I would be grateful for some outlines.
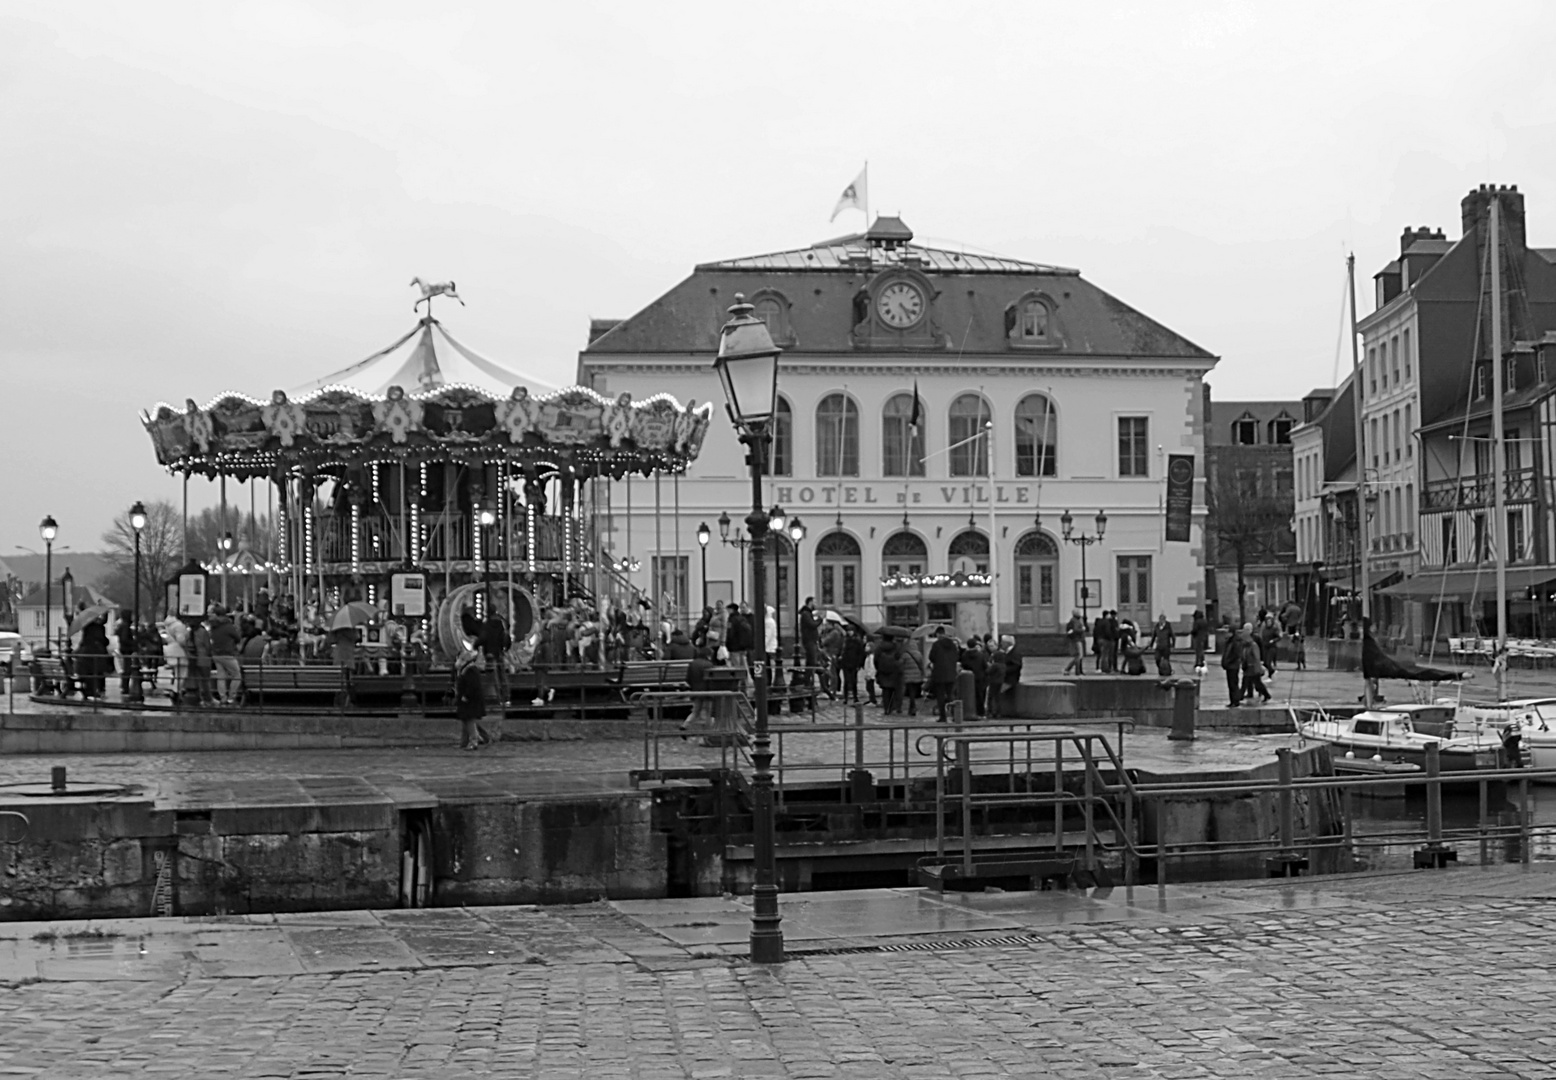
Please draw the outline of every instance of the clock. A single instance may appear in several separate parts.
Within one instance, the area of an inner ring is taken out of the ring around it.
[[[884,323],[894,328],[905,329],[917,323],[925,313],[926,306],[924,294],[914,285],[908,282],[898,281],[886,285],[876,297],[876,312]]]

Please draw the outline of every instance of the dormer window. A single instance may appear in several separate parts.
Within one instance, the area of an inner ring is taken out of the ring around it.
[[[1289,445],[1291,432],[1295,422],[1294,418],[1282,414],[1269,422],[1269,443],[1277,445]]]
[[[1505,367],[1504,392],[1513,392],[1516,388],[1516,376],[1517,366],[1515,357],[1509,357],[1505,363]]]
[[[789,302],[783,294],[771,289],[763,289],[754,294],[751,301],[754,307],[754,314],[766,323],[773,342],[785,348],[794,345],[794,337],[789,318]]]
[[[1053,302],[1046,295],[1039,293],[1028,293],[1006,309],[1005,320],[1008,340],[1011,346],[1018,348],[1056,348],[1060,345],[1055,318]]]
[[[1480,401],[1490,397],[1491,368],[1489,364],[1477,364],[1475,375],[1475,398]]]
[[[1232,424],[1232,441],[1234,445],[1256,445],[1258,440],[1258,425],[1255,418],[1246,415]]]

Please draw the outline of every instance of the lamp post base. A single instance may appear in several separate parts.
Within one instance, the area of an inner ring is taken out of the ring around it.
[[[785,958],[781,919],[778,907],[778,888],[774,885],[758,885],[753,888],[753,905],[752,926],[750,934],[750,960],[755,963],[772,964],[784,962]]]

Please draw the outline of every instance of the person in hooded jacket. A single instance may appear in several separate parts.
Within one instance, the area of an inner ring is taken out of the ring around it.
[[[881,700],[883,715],[901,714],[905,674],[903,652],[897,639],[888,637],[880,639],[874,650],[875,679],[881,689]]]
[[[696,656],[696,649],[682,629],[676,628],[671,632],[667,653],[667,658],[672,661],[693,660]]]
[[[849,633],[843,644],[839,663],[843,678],[843,702],[859,703],[858,682],[858,674],[864,664],[866,653],[865,642],[862,634],[853,628]]]

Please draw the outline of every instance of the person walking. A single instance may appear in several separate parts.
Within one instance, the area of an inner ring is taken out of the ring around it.
[[[1000,639],[1001,648],[1005,655],[1005,670],[1003,691],[1010,696],[1010,701],[1014,706],[1016,689],[1021,680],[1023,660],[1016,650],[1016,641],[1013,635],[1003,635]]]
[[[1243,643],[1243,698],[1251,700],[1256,693],[1265,704],[1271,700],[1271,695],[1263,681],[1266,670],[1266,665],[1258,645],[1253,636],[1253,627],[1246,623],[1239,635]]]
[[[1092,639],[1091,652],[1094,658],[1094,668],[1097,673],[1103,673],[1107,670],[1104,644],[1107,638],[1106,617],[1106,611],[1099,610],[1098,614],[1091,624]]]
[[[863,665],[861,670],[864,678],[868,704],[873,706],[877,704],[876,691],[877,674],[875,657],[878,645],[867,639],[865,645],[865,655]]]
[[[130,612],[121,610],[115,627],[114,636],[117,647],[117,655],[121,696],[128,698],[137,649],[136,630]]]
[[[486,715],[485,692],[482,675],[485,664],[485,655],[479,649],[463,650],[456,663],[455,690],[456,716],[461,724],[461,749],[467,751],[478,750],[481,744],[479,720]]]
[[[846,635],[840,623],[826,620],[819,634],[821,673],[822,685],[830,700],[836,700],[839,683],[839,660]]]
[[[936,704],[938,722],[947,722],[947,707],[953,694],[959,665],[959,652],[954,640],[945,634],[945,627],[936,627],[928,658],[929,680]],[[1072,662],[1079,666],[1079,652]],[[1084,639],[1084,623],[1080,631]]]
[[[1255,629],[1255,632],[1265,673],[1274,674],[1276,670],[1277,648],[1281,633],[1275,614],[1265,611]]]
[[[1191,643],[1194,650],[1194,667],[1196,674],[1203,675],[1205,670],[1205,656],[1209,647],[1210,635],[1210,625],[1202,610],[1196,609],[1193,613],[1191,624]]]
[[[730,657],[730,666],[743,670],[748,667],[748,654],[754,643],[753,631],[749,620],[736,603],[730,602],[727,606],[727,627],[726,644]]]
[[[1066,635],[1069,651],[1070,659],[1063,672],[1065,674],[1070,674],[1072,670],[1078,676],[1084,674],[1083,661],[1086,645],[1086,626],[1080,610],[1072,610],[1072,615],[1066,625]]]
[[[1228,708],[1239,708],[1243,695],[1243,645],[1238,633],[1234,631],[1229,636],[1221,658],[1221,664],[1226,677],[1229,696]]]
[[[1166,615],[1161,613],[1153,630],[1151,643],[1159,676],[1166,677],[1172,674],[1171,658],[1174,644],[1175,632]]]

